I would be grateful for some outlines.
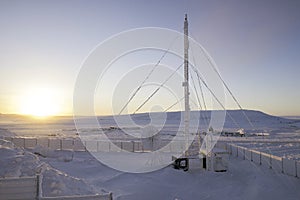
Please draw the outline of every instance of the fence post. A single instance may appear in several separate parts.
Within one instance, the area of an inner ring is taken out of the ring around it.
[[[295,171],[296,177],[298,177],[297,170],[297,161],[295,161]]]
[[[245,160],[245,148],[243,148],[243,160]]]
[[[38,177],[39,182],[38,186],[39,190],[39,195],[38,193],[39,197],[38,195],[38,200],[42,199],[43,195],[42,184],[43,176],[41,172]]]
[[[300,178],[300,162],[298,161],[296,161],[297,167],[297,177]]]
[[[40,174],[37,174],[37,192],[36,196],[38,200],[40,199]]]
[[[260,165],[262,165],[261,158],[261,152],[259,152],[260,161]]]
[[[135,152],[135,141],[132,140],[131,143],[132,141],[133,148],[133,152]]]

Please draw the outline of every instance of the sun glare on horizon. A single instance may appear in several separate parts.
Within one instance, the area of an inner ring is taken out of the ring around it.
[[[60,113],[60,107],[55,94],[51,90],[47,89],[40,89],[42,90],[33,91],[24,95],[20,103],[20,114],[29,115],[36,117],[45,117],[57,115]]]

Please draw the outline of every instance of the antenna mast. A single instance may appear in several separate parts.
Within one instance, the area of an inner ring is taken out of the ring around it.
[[[188,51],[189,46],[188,33],[188,25],[187,14],[185,14],[184,27],[184,80],[183,84],[184,90],[185,108],[184,115],[184,132],[186,139],[186,156],[188,156],[187,154],[189,138],[188,139],[189,131],[190,115],[189,96],[189,66],[188,68],[189,63],[188,58],[189,60]]]

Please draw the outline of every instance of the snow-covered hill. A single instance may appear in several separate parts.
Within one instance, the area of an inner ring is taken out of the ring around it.
[[[300,120],[296,119],[290,119],[269,115],[260,111],[248,110],[230,110],[226,111],[191,111],[191,124],[198,127],[201,131],[206,131],[210,126],[214,126],[212,122],[218,120],[222,120],[224,115],[226,116],[224,126],[220,126],[225,130],[236,130],[243,127],[248,133],[257,132],[267,132],[271,134],[276,133],[300,133]],[[7,135],[9,131],[18,135],[22,135],[65,136],[76,135],[77,131],[72,116],[60,117],[55,117],[45,120],[39,120],[29,117],[14,115],[8,115],[0,114],[0,136]],[[183,112],[170,112],[166,113],[144,113],[132,115],[110,116],[98,116],[98,121],[102,128],[117,127],[128,127],[133,128],[146,126],[152,123],[154,126],[158,124],[163,125],[165,131],[177,129],[180,125],[183,125]],[[96,130],[100,127],[89,123],[89,117],[84,117],[84,127],[89,131]],[[211,119],[211,115],[220,117]]]
[[[269,115],[260,111],[250,110],[229,110],[225,111],[191,111],[191,122],[193,125],[195,121],[199,121],[199,127],[201,130],[205,130],[209,127],[209,123],[213,120],[223,120],[223,116],[225,117],[224,124],[224,129],[235,129],[244,128],[246,131],[251,132],[267,131],[272,133],[273,132],[294,132],[300,129],[300,120],[294,119],[290,119]],[[136,124],[141,125],[146,125],[151,123],[151,119],[160,118],[165,121],[165,125],[171,125],[176,126],[183,122],[183,112],[169,112],[167,113],[144,113],[140,114],[130,115],[130,117]],[[101,125],[111,124],[113,123],[116,125],[115,121],[112,116],[107,117],[100,117],[98,118]],[[128,120],[129,115],[123,115],[123,116],[119,116],[117,121],[122,121],[122,117],[124,121]],[[217,118],[211,118],[212,115],[220,117]]]

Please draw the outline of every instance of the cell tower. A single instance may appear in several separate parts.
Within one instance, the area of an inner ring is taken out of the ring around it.
[[[187,14],[185,14],[184,27],[184,80],[183,84],[184,90],[185,108],[184,113],[184,134],[186,138],[186,156],[188,156],[187,154],[189,138],[188,139],[189,131],[190,115],[189,96],[189,58],[188,51],[189,47],[188,30],[188,25]]]

